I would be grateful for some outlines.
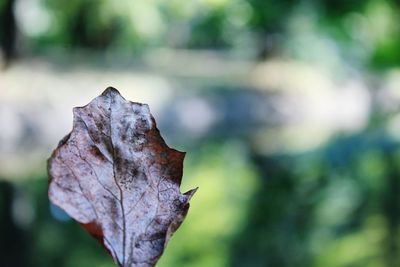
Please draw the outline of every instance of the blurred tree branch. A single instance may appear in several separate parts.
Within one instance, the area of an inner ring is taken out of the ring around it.
[[[4,66],[7,66],[16,55],[16,49],[15,45],[16,37],[16,30],[17,30],[15,17],[14,10],[15,0],[3,0],[0,6],[0,44],[4,60]]]

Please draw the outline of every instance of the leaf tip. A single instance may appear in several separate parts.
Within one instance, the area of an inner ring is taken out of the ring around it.
[[[184,195],[188,198],[188,202],[192,197],[195,193],[196,193],[199,188],[200,187],[197,187],[188,191],[183,194]]]
[[[102,94],[102,96],[107,96],[120,95],[120,93],[116,88],[109,86],[109,88],[108,86]]]

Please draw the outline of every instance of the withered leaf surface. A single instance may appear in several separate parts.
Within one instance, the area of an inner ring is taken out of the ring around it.
[[[116,89],[110,87],[86,106],[74,108],[73,130],[61,142],[50,158],[48,167],[50,179],[49,196],[51,202],[63,209],[103,244],[118,265],[123,267],[144,266],[154,266],[161,255],[168,240],[182,222],[189,207],[189,201],[195,190],[182,194],[180,192],[184,153],[168,147],[162,139],[147,105],[126,101]]]

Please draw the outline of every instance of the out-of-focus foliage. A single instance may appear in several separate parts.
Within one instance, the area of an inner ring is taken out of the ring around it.
[[[122,49],[131,53],[155,47],[233,49],[233,51],[241,51],[247,55],[272,56],[277,54],[287,54],[304,60],[319,60],[325,56],[329,62],[344,56],[357,65],[367,67],[381,67],[398,65],[400,54],[398,47],[400,40],[400,27],[397,21],[400,7],[396,1],[384,0],[352,1],[297,1],[289,0],[279,1],[245,0],[158,1],[154,0],[148,1],[103,1],[19,0],[16,5],[20,29],[30,42],[33,49],[40,50],[54,46],[96,49]],[[316,53],[307,53],[311,47]]]

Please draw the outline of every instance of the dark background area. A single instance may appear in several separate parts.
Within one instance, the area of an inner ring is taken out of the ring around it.
[[[213,266],[328,267],[400,267],[400,113],[400,6],[398,1],[372,0],[361,1],[327,0],[274,1],[252,0],[145,1],[47,0],[0,0],[0,266],[9,267],[49,266],[68,267],[91,266],[105,267],[114,266],[112,260],[81,227],[48,201],[46,161],[59,140],[70,131],[72,124],[72,107],[86,104],[108,86],[114,86],[129,100],[148,103],[168,144],[180,150],[187,151],[182,191],[199,186],[187,219],[173,238],[158,266],[193,267]]]

